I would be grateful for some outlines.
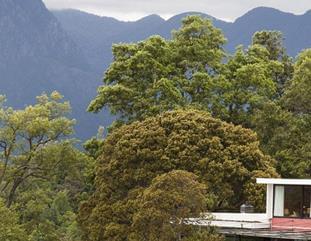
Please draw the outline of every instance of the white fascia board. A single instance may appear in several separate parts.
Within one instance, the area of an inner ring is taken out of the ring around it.
[[[256,179],[258,184],[265,184],[282,185],[310,185],[311,187],[311,179],[290,179],[272,178],[258,178]]]

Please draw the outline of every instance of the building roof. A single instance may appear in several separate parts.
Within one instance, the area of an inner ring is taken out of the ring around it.
[[[311,179],[290,179],[272,178],[257,178],[257,183],[260,184],[272,184],[289,185],[310,185],[311,187]]]

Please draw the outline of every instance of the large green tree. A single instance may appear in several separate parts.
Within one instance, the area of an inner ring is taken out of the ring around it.
[[[16,109],[6,106],[5,98],[1,98],[0,115],[0,197],[4,199],[7,207],[14,207],[20,223],[28,235],[31,241],[42,241],[79,240],[75,235],[79,233],[75,221],[75,213],[79,207],[79,202],[85,198],[85,193],[90,189],[86,185],[88,177],[87,173],[92,165],[92,160],[75,147],[76,141],[71,138],[75,121],[69,118],[70,106],[57,91],[49,95],[45,94],[37,97],[37,102],[33,105],[27,106],[23,109]]]
[[[293,78],[290,84],[286,90],[283,100],[284,102],[284,106],[289,110],[297,114],[311,114],[311,105],[310,101],[311,93],[311,49],[307,49],[299,55],[295,65],[295,69]]]
[[[109,107],[113,114],[118,114],[121,120],[126,121],[136,120],[178,107],[193,104],[200,104],[210,97],[210,89],[214,83],[214,78],[220,70],[222,66],[222,61],[225,54],[222,47],[226,40],[220,30],[215,28],[209,20],[201,18],[197,16],[192,16],[184,19],[180,30],[174,32],[171,40],[166,40],[158,36],[154,36],[144,41],[134,44],[128,44],[114,45],[113,49],[114,61],[105,73],[104,82],[105,84],[98,89],[98,95],[92,102],[89,107],[89,111],[98,112],[105,106]]]
[[[311,77],[311,50],[304,50],[298,57],[295,64],[293,77],[284,89],[284,94],[280,99],[266,103],[262,109],[256,111],[256,113],[253,117],[253,125],[259,137],[263,149],[277,160],[277,171],[284,177],[299,178],[297,177],[310,178],[311,168],[311,157],[310,148],[311,128],[310,103],[311,93],[310,89]]]
[[[241,47],[238,48],[234,56],[230,57],[222,74],[224,81],[220,82],[218,89],[222,91],[218,95],[219,99],[216,108],[211,108],[213,114],[222,119],[237,124],[242,124],[247,127],[250,127],[250,119],[255,109],[260,108],[263,103],[273,98],[276,92],[276,84],[273,77],[274,77],[275,73],[282,71],[281,65],[278,61],[270,60],[268,50],[260,45],[253,45],[245,50]]]
[[[28,106],[22,110],[16,110],[6,107],[4,102],[0,110],[0,153],[1,157],[0,170],[0,193],[6,200],[7,206],[10,206],[14,200],[19,187],[25,183],[29,179],[47,179],[57,175],[57,171],[61,165],[63,165],[70,160],[65,159],[61,152],[66,152],[66,140],[61,138],[71,135],[73,131],[74,120],[66,119],[66,115],[70,109],[68,102],[61,102],[62,97],[58,92],[53,92],[51,96],[43,95],[37,98],[38,103],[33,106]]]
[[[275,72],[273,77],[275,82],[277,86],[277,92],[275,98],[279,98],[283,96],[285,88],[287,84],[292,78],[294,69],[293,60],[286,52],[283,42],[283,34],[278,31],[259,31],[254,34],[252,42],[253,45],[260,45],[264,47],[269,53],[269,59],[271,60],[278,61],[282,67],[282,71]]]
[[[310,140],[311,136],[311,116],[297,116],[291,112],[286,110],[276,103],[270,102],[265,105],[261,110],[256,112],[253,119],[255,129],[258,134],[262,149],[277,160],[276,166],[278,173],[287,178],[310,178],[311,170],[311,154],[310,150],[311,144]]]
[[[198,109],[209,111],[213,116],[235,124],[241,124],[247,127],[251,127],[250,118],[255,110],[259,108],[267,101],[281,97],[285,84],[291,76],[292,71],[290,58],[286,54],[282,43],[282,36],[279,32],[265,31],[255,33],[252,44],[246,49],[239,47],[234,55],[229,58],[222,48],[226,40],[220,30],[215,28],[209,20],[196,16],[191,16],[184,19],[180,29],[173,32],[171,40],[165,40],[157,35],[136,44],[127,44],[115,45],[113,49],[114,61],[105,73],[103,86],[99,87],[97,96],[90,104],[89,111],[96,112],[107,106],[113,114],[117,114],[119,121],[128,122],[139,120],[165,111],[192,106]]]
[[[150,186],[143,192],[138,203],[138,209],[133,218],[133,233],[129,239],[135,241],[179,241],[183,238],[191,236],[193,232],[191,225],[187,225],[186,221],[190,217],[199,217],[206,207],[206,187],[197,181],[198,177],[191,173],[184,171],[176,170],[161,175],[153,179]]]
[[[98,163],[95,184],[96,189],[90,200],[82,205],[79,214],[80,225],[84,231],[86,240],[108,240],[123,241],[128,239],[133,231],[133,218],[139,207],[137,202],[140,196],[150,185],[153,179],[159,175],[175,170],[182,170],[194,173],[199,177],[198,181],[207,185],[207,209],[214,210],[225,208],[237,208],[248,199],[258,208],[262,208],[264,195],[264,190],[254,186],[256,177],[266,177],[277,176],[273,166],[273,160],[260,151],[256,134],[250,130],[214,119],[207,112],[190,110],[186,111],[179,110],[166,113],[124,126],[112,132],[103,143]]]

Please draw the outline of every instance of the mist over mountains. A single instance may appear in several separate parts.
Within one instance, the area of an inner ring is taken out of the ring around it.
[[[40,0],[0,0],[0,93],[7,96],[9,105],[20,107],[34,102],[36,96],[44,91],[49,92],[53,90],[58,90],[71,102],[74,116],[78,123],[76,128],[78,137],[84,139],[96,134],[98,125],[108,125],[113,120],[108,111],[98,115],[87,113],[86,109],[90,100],[95,97],[96,89],[101,83],[102,75],[112,61],[111,44],[116,43],[135,42],[157,34],[169,39],[171,30],[179,28],[181,20],[184,16],[195,13],[186,13],[178,15],[166,20],[157,15],[151,15],[134,22],[127,22],[119,21],[113,18],[101,17],[75,10],[49,11]],[[253,33],[259,30],[279,30],[283,32],[285,40],[285,45],[290,55],[295,56],[302,50],[311,46],[311,10],[302,15],[296,15],[279,11],[275,9],[261,7],[252,10],[232,23],[222,21],[201,13],[197,13],[213,19],[214,25],[223,30],[228,40],[228,44],[224,47],[232,53],[238,44],[249,45]]]

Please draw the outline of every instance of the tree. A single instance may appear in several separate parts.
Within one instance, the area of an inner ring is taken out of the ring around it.
[[[199,217],[203,211],[206,211],[206,187],[197,181],[198,177],[191,173],[185,171],[175,170],[154,178],[148,188],[144,190],[140,199],[138,209],[133,218],[133,227],[134,231],[129,239],[135,241],[142,240],[151,241],[178,241],[185,237],[189,237],[192,233],[191,226],[186,224],[188,217]]]
[[[284,54],[285,50],[283,46],[283,35],[281,32],[277,31],[260,31],[255,33],[252,40],[252,44],[255,45],[261,45],[265,47],[268,50],[269,54],[269,58],[272,60],[277,60],[281,58]]]
[[[277,161],[276,166],[278,173],[285,178],[310,178],[311,168],[310,137],[311,139],[311,120],[310,116],[297,116],[291,112],[287,111],[278,104],[273,102],[266,104],[261,110],[256,112],[253,118],[253,122],[261,144],[261,148],[267,153],[271,155]]]
[[[270,100],[278,98],[283,94],[285,84],[291,76],[291,59],[286,55],[282,42],[282,35],[278,32],[259,32],[254,35],[252,45],[245,50],[240,46],[232,57],[227,57],[223,49],[225,39],[221,31],[212,26],[211,22],[198,16],[191,16],[184,19],[181,28],[172,34],[172,40],[168,40],[155,36],[136,44],[125,44],[113,46],[114,61],[105,74],[103,86],[99,87],[97,96],[90,104],[89,111],[98,112],[105,107],[109,107],[112,113],[118,115],[118,121],[115,125],[125,122],[129,123],[136,120],[140,120],[170,110],[189,107],[209,111],[212,115],[225,121],[243,125],[248,128],[252,127],[249,120],[256,109],[261,108],[262,104]]]
[[[253,45],[260,45],[266,48],[269,53],[269,60],[279,61],[282,65],[282,71],[275,73],[274,79],[277,86],[277,98],[282,97],[284,93],[284,89],[286,85],[292,77],[294,69],[293,62],[292,58],[288,56],[284,47],[283,42],[283,34],[278,31],[259,31],[254,34],[252,41]]]
[[[297,60],[295,65],[295,69],[293,79],[290,84],[286,91],[283,99],[285,107],[289,110],[297,114],[311,114],[311,105],[310,101],[311,93],[311,48],[302,52],[299,56]]]
[[[274,160],[260,152],[256,134],[250,130],[214,119],[207,112],[191,110],[184,111],[180,110],[169,112],[121,127],[113,131],[105,140],[101,149],[101,154],[97,161],[97,171],[95,183],[95,192],[88,201],[81,205],[78,219],[86,240],[111,240],[120,241],[127,240],[132,231],[133,219],[139,208],[137,201],[145,189],[149,187],[153,179],[158,176],[174,170],[182,170],[194,173],[199,177],[198,181],[208,186],[207,195],[207,209],[212,210],[218,210],[224,208],[237,208],[248,199],[253,189],[249,183],[254,183],[254,178],[264,175],[270,176],[277,176],[273,167]],[[264,189],[256,190],[256,203],[263,204]],[[247,187],[251,187],[249,191]]]
[[[2,104],[0,111],[0,145],[1,151],[0,192],[6,199],[7,206],[11,205],[15,198],[16,192],[21,185],[27,180],[31,178],[38,179],[46,179],[56,174],[57,168],[65,162],[62,152],[66,152],[66,140],[62,140],[62,137],[66,137],[73,133],[73,126],[75,122],[65,117],[70,109],[69,102],[59,102],[63,98],[58,92],[53,92],[50,96],[44,95],[38,97],[36,105],[27,107],[23,110],[16,110],[6,107]]]
[[[28,106],[23,109],[17,110],[6,106],[3,97],[0,108],[0,197],[4,199],[7,207],[14,207],[20,223],[29,237],[29,241],[64,241],[79,240],[77,236],[79,232],[75,219],[75,214],[81,201],[87,198],[90,187],[86,186],[88,182],[90,169],[94,160],[75,147],[76,141],[72,139],[74,120],[69,119],[70,106],[68,102],[63,101],[63,97],[58,92],[54,92],[50,95],[44,94],[38,97],[35,105]]]
[[[238,48],[234,56],[229,59],[222,76],[224,80],[219,87],[220,93],[218,103],[215,107],[211,107],[213,115],[219,117],[224,120],[236,124],[241,124],[246,127],[251,127],[250,123],[250,119],[254,111],[262,106],[262,104],[271,99],[276,93],[276,84],[273,78],[276,72],[282,71],[281,64],[276,61],[271,61],[269,58],[269,52],[263,47],[259,45],[254,45],[245,50],[241,47]]]
[[[105,84],[98,89],[98,95],[91,103],[89,107],[89,111],[94,112],[98,112],[105,106],[109,108],[113,114],[117,114],[122,121],[140,120],[148,116],[151,116],[169,110],[191,104],[200,104],[211,96],[209,90],[213,84],[213,79],[221,69],[224,52],[222,47],[225,42],[225,38],[219,29],[214,28],[209,20],[200,18],[199,16],[190,16],[183,20],[181,29],[173,33],[173,40],[166,40],[158,36],[154,36],[144,41],[134,44],[128,44],[114,45],[113,49],[114,61],[106,72],[104,79]],[[201,104],[201,108],[207,108],[207,104],[203,107]]]
[[[28,241],[28,237],[25,231],[22,227],[18,222],[18,215],[15,211],[8,208],[7,208],[2,200],[0,200],[0,240],[7,241]]]
[[[310,72],[311,60],[311,51],[306,49],[298,58],[296,62],[293,79],[287,85],[284,94],[280,99],[272,102],[266,103],[262,109],[257,111],[253,118],[253,124],[261,142],[262,149],[277,160],[277,170],[283,177],[294,178],[309,178],[311,171],[311,154],[309,150],[311,145],[310,141],[311,135],[311,116],[309,100],[311,96],[310,86],[311,76]]]

